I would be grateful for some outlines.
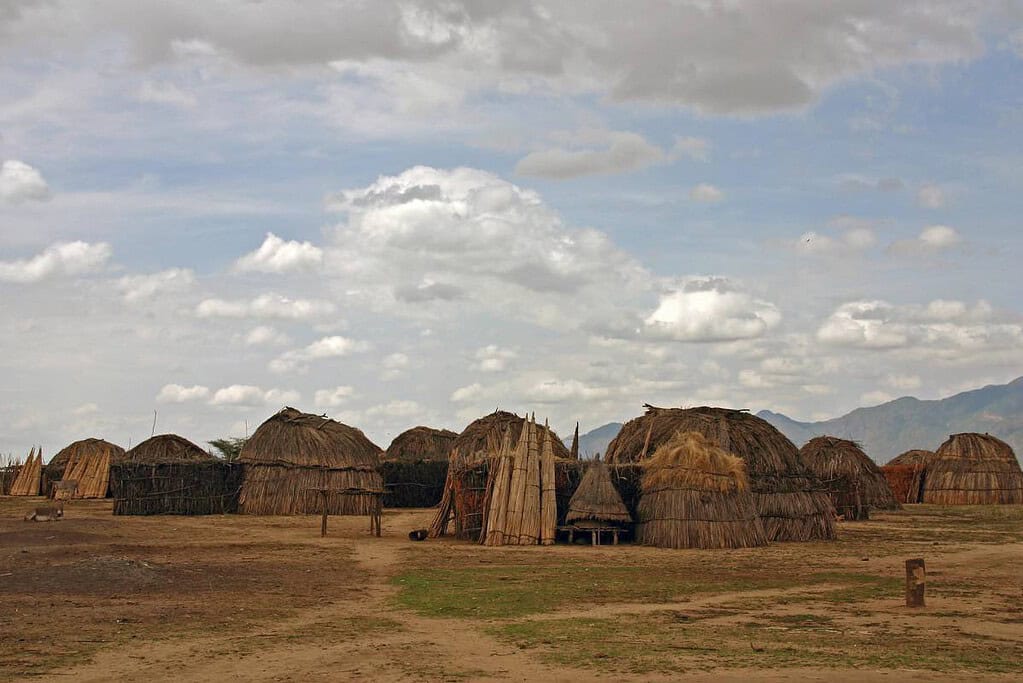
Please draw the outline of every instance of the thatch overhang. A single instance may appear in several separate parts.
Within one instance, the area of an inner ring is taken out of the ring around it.
[[[926,467],[929,463],[935,459],[936,455],[933,451],[918,449],[912,449],[897,456],[885,464],[885,466],[915,466]]]
[[[726,452],[741,458],[744,462],[758,512],[769,540],[807,541],[833,539],[835,534],[835,513],[830,498],[817,478],[803,464],[795,445],[770,424],[746,411],[713,407],[683,408],[659,408],[648,405],[645,414],[626,423],[608,448],[607,462],[612,465],[642,462],[678,432],[692,431],[701,433],[712,443]]]
[[[569,502],[566,522],[570,523],[586,521],[613,523],[630,523],[632,518],[612,480],[608,467],[600,460],[588,464],[582,479],[578,487]]]
[[[1011,447],[1003,441],[991,435],[975,433],[952,434],[937,450],[934,459],[927,465],[922,494],[922,502],[945,505],[976,504],[1023,504],[1023,471]]]
[[[673,438],[658,447],[650,458],[644,461],[641,483],[642,493],[638,508],[637,540],[645,544],[673,548],[740,548],[766,545],[768,540],[751,492],[744,461],[720,448],[699,432],[678,432]]]

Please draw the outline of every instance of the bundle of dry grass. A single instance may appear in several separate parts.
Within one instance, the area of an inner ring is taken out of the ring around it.
[[[307,414],[288,407],[266,420],[246,442],[239,458],[246,465],[239,505],[241,513],[268,515],[312,514],[321,512],[320,495],[311,489],[382,491],[382,479],[377,470],[381,450],[359,430],[322,416]],[[376,502],[369,496],[330,495],[328,499],[328,514],[369,514]]]
[[[926,468],[935,457],[935,452],[924,450],[914,449],[901,454],[880,468],[896,499],[902,503],[916,504],[922,502],[923,485],[926,475]]]
[[[39,496],[42,476],[42,448],[37,452],[33,446],[25,463],[21,465],[9,491],[9,495],[16,496]]]
[[[612,480],[609,470],[606,464],[598,460],[588,464],[581,482],[569,501],[566,522],[571,524],[581,522],[596,522],[602,524],[627,524],[632,522],[632,518]]]
[[[836,510],[847,520],[859,520],[868,519],[870,509],[900,509],[901,505],[897,501],[880,469],[854,441],[828,436],[822,436],[812,439],[800,449],[800,455],[808,467],[821,481],[830,494]]]
[[[642,478],[642,493],[638,508],[637,540],[648,545],[671,548],[740,548],[766,545],[768,541],[751,492],[743,460],[722,450],[698,432],[678,432],[672,439],[658,447],[651,458],[645,462]]]
[[[924,482],[922,499],[924,503],[947,505],[982,504],[1023,504],[1023,471],[1011,447],[999,439],[987,434],[963,433],[951,435],[947,441],[938,448],[935,457],[927,467]]]
[[[464,469],[476,466],[499,449],[504,433],[508,430],[513,443],[517,443],[527,419],[506,411],[497,411],[471,422],[457,437],[453,443],[450,463],[454,469]],[[552,431],[552,445],[556,459],[570,459],[571,454],[559,437]]]
[[[112,465],[122,463],[127,457],[125,451],[118,446],[101,439],[87,438],[70,444],[57,453],[47,466],[44,479],[47,494],[51,494],[52,483],[63,479],[77,482],[74,498],[105,498],[109,491],[109,470]]]
[[[815,476],[806,469],[794,444],[767,422],[744,411],[710,407],[665,409],[648,406],[646,414],[625,424],[619,434],[609,445],[607,461],[610,465],[641,462],[680,431],[693,431],[701,433],[713,444],[745,461],[747,473],[757,510],[769,541],[809,541],[835,538],[835,513],[829,497]]]
[[[125,461],[135,463],[147,463],[151,464],[175,462],[205,462],[216,459],[197,445],[185,438],[174,434],[164,434],[155,436],[140,443],[128,451],[125,456]]]
[[[392,442],[383,458],[385,462],[447,461],[458,435],[452,431],[444,429],[438,429],[422,426],[418,426],[400,433]]]

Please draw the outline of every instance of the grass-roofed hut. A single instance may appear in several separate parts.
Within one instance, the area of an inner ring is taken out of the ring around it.
[[[897,509],[901,508],[879,467],[854,441],[828,436],[820,436],[812,439],[800,449],[800,455],[808,467],[821,481],[830,494],[836,510],[847,520],[858,520],[869,519],[869,510],[874,509]]]
[[[511,443],[517,443],[528,419],[506,411],[496,411],[470,423],[454,441],[449,459],[447,478],[439,511],[430,529],[430,535],[434,537],[446,534],[449,523],[453,518],[456,537],[477,542],[484,527],[484,506],[491,461],[496,459],[506,435]],[[578,461],[573,460],[569,451],[555,432],[551,430],[551,444],[556,463],[556,496],[558,500],[558,519],[563,520],[568,501],[579,480]]]
[[[175,434],[163,434],[154,436],[140,443],[126,452],[125,461],[139,463],[190,462],[207,462],[215,458],[190,440]]]
[[[417,426],[403,432],[396,437],[387,449],[383,458],[385,462],[447,461],[458,434],[450,430],[433,428],[424,426]]]
[[[386,492],[383,503],[385,507],[432,507],[441,500],[448,468],[448,459],[454,442],[458,435],[454,431],[418,426],[397,435],[387,450],[380,465],[380,471]]]
[[[943,505],[989,504],[1023,504],[1023,472],[1011,446],[992,435],[973,433],[952,434],[937,450],[934,458],[927,467],[923,487],[922,502]]]
[[[902,504],[913,504],[922,502],[923,484],[926,477],[926,468],[937,455],[932,451],[918,449],[914,449],[905,452],[896,457],[880,468],[886,479],[896,499]]]
[[[79,479],[78,497],[95,498],[106,497],[109,492],[109,467],[124,461],[126,457],[126,451],[119,446],[99,438],[86,438],[72,443],[60,450],[47,464],[43,473],[43,493],[48,496],[51,492],[52,483],[64,479]]]
[[[768,541],[751,492],[744,461],[720,448],[699,432],[678,432],[668,441],[660,445],[643,465],[642,492],[638,509],[637,540],[647,545],[671,548],[741,548],[767,545]]]
[[[307,414],[288,406],[265,421],[246,442],[241,451],[240,460],[246,466],[239,504],[240,513],[270,515],[314,514],[322,510],[319,494],[312,489],[382,491],[382,478],[378,471],[381,450],[360,430],[320,415]],[[328,495],[328,514],[370,514],[376,504],[372,497],[363,495]]]
[[[815,476],[802,464],[797,447],[770,424],[746,411],[712,407],[684,408],[660,408],[648,406],[646,414],[627,422],[609,446],[606,460],[612,465],[643,461],[680,431],[694,431],[703,434],[710,442],[723,450],[744,460],[755,504],[769,541],[805,541],[833,539],[835,534],[835,514],[829,496]]]
[[[587,465],[581,481],[570,499],[565,522],[579,526],[591,526],[626,525],[632,523],[632,517],[612,480],[608,467],[602,461],[596,460]]]

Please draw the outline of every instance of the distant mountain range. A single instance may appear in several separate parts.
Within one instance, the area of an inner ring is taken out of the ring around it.
[[[877,406],[857,409],[841,417],[819,422],[799,422],[781,414],[765,410],[757,413],[800,446],[814,436],[827,435],[856,440],[873,459],[882,464],[904,451],[916,448],[934,450],[953,433],[972,431],[991,434],[1009,443],[1019,458],[1023,453],[1023,376],[1005,385],[991,385],[938,400],[921,400],[911,397],[900,398]]]
[[[622,423],[612,422],[599,427],[579,436],[579,449],[580,457],[589,458],[595,457],[598,454],[605,454],[608,445],[618,433],[622,427]],[[565,442],[567,446],[571,446],[571,436]]]
[[[773,425],[799,446],[816,436],[828,435],[856,440],[874,460],[882,464],[904,451],[916,448],[934,450],[953,433],[972,431],[993,434],[1011,445],[1019,458],[1023,457],[1023,376],[1005,385],[991,385],[938,400],[922,400],[911,397],[904,397],[873,407],[857,409],[841,417],[817,422],[799,422],[779,413],[765,410],[756,414]],[[605,453],[608,445],[621,429],[621,423],[609,423],[580,435],[580,455],[587,457]]]

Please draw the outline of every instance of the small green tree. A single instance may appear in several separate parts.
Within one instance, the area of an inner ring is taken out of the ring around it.
[[[228,462],[233,462],[238,460],[241,450],[248,438],[235,438],[227,437],[208,441],[208,443],[220,452],[220,457]]]

